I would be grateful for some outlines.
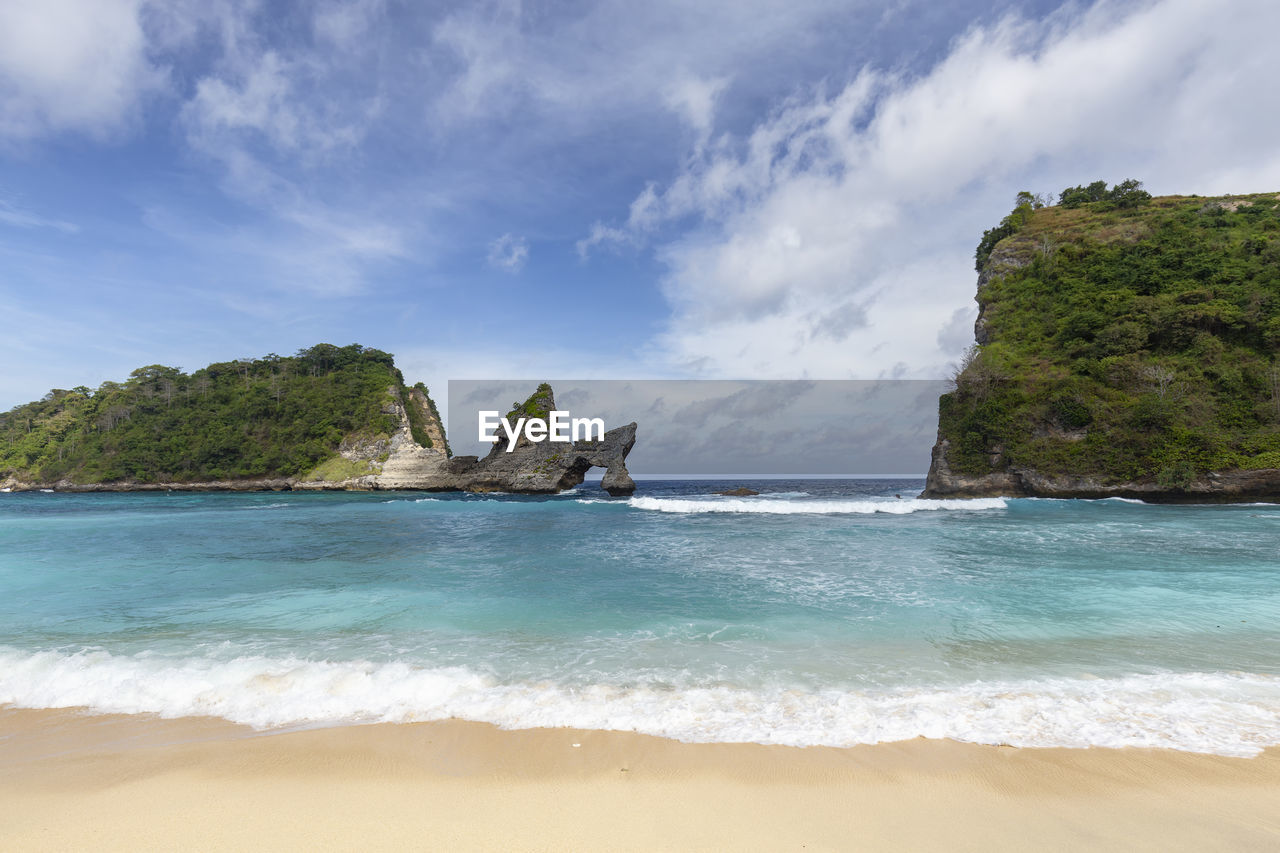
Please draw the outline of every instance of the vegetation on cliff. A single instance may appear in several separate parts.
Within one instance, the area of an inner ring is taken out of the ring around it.
[[[352,437],[373,438],[390,435],[400,425],[393,403],[398,401],[412,413],[407,390],[390,354],[357,344],[341,347],[321,343],[289,357],[275,355],[213,364],[188,374],[175,367],[152,365],[135,370],[125,382],[104,382],[96,391],[85,387],[50,391],[43,399],[0,414],[0,480],[10,477],[29,482],[188,482],[298,476],[335,457],[342,442]]]
[[[523,403],[515,402],[504,418],[514,425],[520,418],[546,420],[554,407],[554,401],[552,387],[544,382],[539,384],[534,392]]]
[[[1280,197],[1273,193],[1219,198],[1149,197],[1134,180],[1109,188],[1101,181],[1064,190],[1054,206],[1028,193],[1019,193],[1013,213],[984,235],[975,255],[979,271],[977,341],[955,378],[955,389],[940,402],[940,437],[950,442],[947,460],[953,472],[972,477],[1016,468],[1091,477],[1104,482],[1153,482],[1175,491],[1213,470],[1280,468]]]

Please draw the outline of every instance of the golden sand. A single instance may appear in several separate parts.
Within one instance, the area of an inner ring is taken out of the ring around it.
[[[924,740],[847,749],[774,747],[746,744],[687,744],[636,734],[565,729],[510,731],[468,722],[378,725],[260,734],[217,720],[81,715],[72,711],[0,711],[0,850],[967,850],[1280,851],[1280,750],[1243,760],[1154,750],[1021,749]]]

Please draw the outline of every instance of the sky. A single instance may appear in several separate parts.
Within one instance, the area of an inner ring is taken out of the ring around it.
[[[509,377],[807,379],[941,378],[972,340],[975,244],[1025,190],[1054,194],[1072,184],[1139,178],[1153,194],[1280,192],[1280,4],[1270,0],[1154,0],[1098,3],[773,0],[678,2],[259,2],[243,0],[0,0],[0,410],[40,397],[51,388],[92,387],[154,362],[192,370],[207,363],[353,341],[394,353],[409,382]]]

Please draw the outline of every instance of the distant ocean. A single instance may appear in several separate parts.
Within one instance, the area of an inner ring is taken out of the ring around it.
[[[917,500],[922,481],[643,481],[635,497],[613,500],[591,486],[557,497],[399,493],[113,494],[0,494],[0,705],[185,716],[210,715],[263,728],[465,718],[512,728],[556,726],[630,730],[686,740],[841,746],[925,737],[1022,746],[1137,746],[1248,756],[1280,741],[1280,506],[1150,506],[1118,500]],[[757,497],[723,498],[712,492],[745,484],[765,493]]]

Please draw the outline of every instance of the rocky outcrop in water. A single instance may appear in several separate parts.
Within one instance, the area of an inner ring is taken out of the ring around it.
[[[485,457],[466,456],[451,458],[442,475],[455,489],[478,492],[554,493],[580,485],[591,467],[605,468],[601,486],[612,496],[624,496],[634,493],[635,484],[626,467],[625,460],[635,444],[637,424],[633,423],[606,431],[602,439],[568,443],[547,441],[533,442],[521,435],[509,453],[505,439],[499,440]],[[544,386],[535,395],[540,413],[553,410],[555,405],[551,390]]]

